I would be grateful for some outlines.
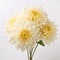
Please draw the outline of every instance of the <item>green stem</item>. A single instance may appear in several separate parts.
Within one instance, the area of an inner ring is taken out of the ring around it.
[[[32,60],[32,50],[30,53],[30,60]]]
[[[32,49],[31,51],[27,51],[28,59],[28,60],[32,60]]]
[[[30,60],[32,60],[32,57],[30,57]]]
[[[29,60],[29,53],[27,49],[28,60]]]
[[[32,54],[32,58],[33,57],[36,50],[38,46],[38,44],[37,44]]]
[[[36,50],[38,46],[38,44],[37,44],[34,49],[35,50],[31,49],[32,50],[28,51],[27,50],[28,60],[32,60],[33,57]]]

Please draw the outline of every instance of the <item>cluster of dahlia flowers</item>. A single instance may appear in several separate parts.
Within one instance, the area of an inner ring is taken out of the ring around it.
[[[21,51],[28,50],[29,51],[33,49],[36,45],[37,44],[43,45],[48,44],[50,44],[53,40],[54,42],[54,40],[56,36],[56,29],[55,24],[51,21],[50,20],[48,17],[48,14],[47,16],[46,11],[45,13],[41,7],[38,8],[36,7],[30,7],[25,9],[20,13],[19,13],[11,18],[9,20],[6,24],[5,26],[5,30],[8,35],[10,38],[10,42],[15,45],[16,45],[17,48],[23,50]]]

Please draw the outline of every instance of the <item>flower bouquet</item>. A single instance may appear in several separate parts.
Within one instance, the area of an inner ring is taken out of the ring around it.
[[[16,46],[17,48],[22,50],[23,51],[27,50],[26,51],[28,56],[28,60],[33,60],[33,57],[36,50],[39,44],[40,45],[45,46],[45,44],[50,44],[53,40],[54,42],[54,40],[56,36],[56,29],[55,24],[51,21],[50,20],[48,17],[47,13],[40,7],[39,8],[35,7],[28,7],[30,8],[26,8],[21,12],[11,18],[10,19],[6,24],[5,26],[5,30],[8,35],[10,38],[10,42]]]

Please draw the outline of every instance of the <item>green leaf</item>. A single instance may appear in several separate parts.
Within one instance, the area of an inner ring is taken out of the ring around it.
[[[43,46],[45,46],[45,45],[42,40],[38,41],[37,43]]]

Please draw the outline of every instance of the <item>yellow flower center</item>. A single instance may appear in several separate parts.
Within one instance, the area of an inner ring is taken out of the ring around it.
[[[42,17],[42,13],[40,11],[36,10],[31,10],[30,13],[31,20],[34,21]]]
[[[10,26],[13,26],[16,21],[16,18],[14,17],[10,19],[8,23],[9,23]]]
[[[51,26],[47,24],[48,25],[45,25],[40,29],[41,35],[46,37],[50,35],[51,35],[52,31],[52,30]]]
[[[24,41],[28,40],[29,39],[31,35],[30,36],[30,31],[26,30],[22,30],[20,34],[20,38]]]

